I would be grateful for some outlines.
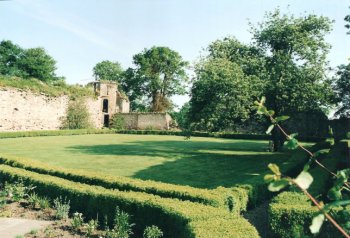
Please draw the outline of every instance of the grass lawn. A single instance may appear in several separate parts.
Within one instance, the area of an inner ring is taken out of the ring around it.
[[[230,186],[247,183],[267,172],[267,164],[272,162],[279,164],[285,161],[288,157],[288,153],[274,153],[266,152],[268,142],[262,141],[221,139],[213,138],[199,138],[193,137],[189,140],[184,140],[184,137],[174,136],[142,135],[103,134],[99,135],[58,136],[0,139],[0,156],[9,155],[34,159],[52,165],[69,168],[81,169],[108,174],[155,180],[169,183],[193,186],[203,188],[214,188],[218,186]]]

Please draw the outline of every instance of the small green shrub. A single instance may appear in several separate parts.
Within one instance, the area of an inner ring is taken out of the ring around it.
[[[115,215],[115,217],[113,225],[113,227],[110,231],[109,228],[106,232],[106,238],[127,238],[131,235],[133,234],[132,229],[132,228],[134,225],[135,224],[130,224],[129,220],[130,218],[129,214],[119,209],[118,205],[116,208]]]
[[[86,232],[87,237],[91,237],[97,229],[98,227],[98,220],[91,219],[88,223],[85,224]]]
[[[118,114],[114,114],[112,118],[111,119],[110,124],[110,128],[118,130],[122,130],[125,129],[126,122],[125,121],[124,117],[122,117],[122,116]]]
[[[70,207],[70,201],[65,198],[63,200],[61,196],[54,200],[54,208],[56,212],[55,217],[60,220],[64,219],[68,219]]]
[[[146,227],[143,234],[143,238],[159,238],[163,237],[163,232],[156,226],[153,225],[151,226]]]
[[[70,100],[68,107],[66,117],[62,119],[62,124],[61,128],[64,129],[83,129],[92,128],[92,125],[90,121],[90,115],[87,108],[85,101],[83,99],[79,98],[80,99]]]
[[[48,209],[50,206],[50,200],[46,197],[39,197],[38,203],[41,210],[42,209]]]
[[[78,231],[82,226],[84,221],[83,218],[83,214],[78,212],[75,212],[73,215],[71,222],[71,226],[73,230]]]
[[[7,192],[3,190],[0,190],[0,208],[4,207],[7,203]]]
[[[10,199],[15,202],[18,202],[27,197],[28,197],[29,193],[33,188],[32,186],[25,186],[22,180],[20,180],[13,183],[13,184],[5,182],[5,187],[4,189]]]

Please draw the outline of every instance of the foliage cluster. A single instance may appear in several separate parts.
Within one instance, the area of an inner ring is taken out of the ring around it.
[[[62,117],[62,122],[61,129],[75,130],[78,129],[88,129],[93,127],[91,122],[90,119],[90,114],[87,108],[87,106],[84,100],[80,98],[81,99],[70,100],[68,106],[67,110],[66,115],[63,119]]]
[[[114,114],[111,119],[110,124],[110,128],[113,129],[117,130],[121,130],[125,129],[126,123],[124,117],[120,116],[117,112],[117,114]]]
[[[47,53],[44,48],[36,48],[24,49],[8,40],[4,40],[0,42],[0,75],[12,76],[21,77],[26,79],[31,78],[36,78],[42,81],[48,82],[58,80],[63,78],[57,77],[55,73],[56,67],[56,61],[49,55]]]
[[[268,135],[274,129],[279,130],[287,139],[285,146],[289,149],[295,149],[299,148],[306,152],[309,156],[309,160],[304,166],[301,172],[294,178],[284,175],[276,164],[269,164],[268,166],[272,173],[264,176],[264,180],[269,184],[268,189],[273,192],[277,192],[289,186],[292,186],[302,192],[316,207],[318,211],[312,219],[312,223],[309,227],[311,234],[318,234],[326,218],[344,237],[350,237],[349,233],[350,229],[350,224],[348,220],[350,212],[343,206],[350,205],[350,187],[349,183],[350,173],[350,169],[345,169],[335,172],[338,166],[340,159],[348,150],[348,142],[344,143],[341,142],[336,144],[331,151],[336,151],[335,155],[338,159],[329,158],[324,162],[324,155],[329,151],[319,150],[314,153],[304,147],[300,143],[296,138],[299,133],[287,134],[280,124],[282,122],[289,119],[289,116],[275,116],[275,111],[268,109],[265,105],[266,98],[264,96],[259,102],[255,101],[257,113],[265,116],[269,118],[271,123],[266,132]],[[326,195],[323,192],[327,186],[326,182],[331,175],[334,180],[333,185]],[[336,222],[331,214],[335,208],[341,214],[339,217],[340,221]],[[331,127],[329,130],[330,138],[325,141],[333,146],[335,142]],[[325,205],[323,202],[319,202],[311,192],[316,194],[329,203]],[[343,143],[347,146],[342,150],[343,154],[336,149],[342,146]],[[295,229],[293,235],[304,236],[304,235],[295,233]],[[303,230],[298,229],[298,232],[304,233]],[[314,170],[313,166],[319,166]],[[316,177],[311,176],[316,174]],[[315,177],[316,181],[314,182]]]
[[[300,17],[282,15],[278,9],[272,12],[267,13],[263,21],[256,26],[252,25],[250,29],[253,36],[251,44],[243,44],[233,37],[229,37],[211,43],[207,49],[207,56],[201,59],[195,68],[196,75],[191,92],[190,109],[188,115],[190,121],[195,129],[217,131],[235,128],[251,118],[265,124],[266,120],[253,114],[253,102],[262,95],[266,95],[266,104],[278,114],[288,114],[311,111],[323,113],[334,101],[330,80],[325,76],[328,69],[326,58],[329,48],[324,37],[331,31],[331,22],[328,18],[311,15]],[[284,141],[278,133],[278,130],[272,130],[275,149],[279,149]]]
[[[36,186],[36,192],[40,195],[45,195],[54,198],[59,196],[63,196],[70,200],[70,204],[71,208],[79,212],[84,212],[87,218],[91,217],[96,217],[97,213],[101,216],[115,217],[115,211],[111,207],[119,206],[123,210],[131,214],[135,223],[135,234],[142,234],[145,227],[154,224],[161,228],[166,237],[219,237],[224,235],[231,237],[259,237],[257,231],[244,219],[240,216],[231,214],[225,210],[187,201],[180,201],[175,199],[163,198],[153,195],[139,192],[112,190],[94,186],[78,183],[48,175],[39,174],[21,169],[11,167],[4,165],[0,165],[0,176],[2,180],[11,181],[15,181],[21,178],[25,181]]]
[[[137,110],[138,102],[145,102],[145,108],[140,109],[156,112],[162,112],[167,111],[173,107],[170,97],[177,94],[184,94],[187,77],[185,70],[188,63],[182,59],[179,53],[167,47],[156,47],[154,46],[139,53],[133,56],[133,62],[136,68],[129,68],[125,71],[121,86],[124,91],[132,102],[135,101],[136,103],[131,105],[133,110]]]

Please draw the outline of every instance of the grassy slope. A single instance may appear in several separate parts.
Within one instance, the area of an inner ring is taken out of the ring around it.
[[[16,77],[12,77],[4,76],[0,75],[0,87],[8,87],[31,91],[35,93],[41,93],[45,94],[49,96],[58,96],[67,95],[77,97],[81,96],[85,96],[94,97],[93,88],[82,87],[73,85],[69,85],[61,81],[55,82],[54,81],[51,85],[33,78],[31,79],[23,79]]]
[[[115,175],[127,176],[144,179],[149,179],[176,184],[188,185],[196,187],[209,188],[214,188],[218,186],[231,186],[238,183],[242,184],[253,178],[259,177],[267,171],[267,164],[271,162],[282,163],[288,156],[282,153],[273,153],[265,152],[268,143],[261,141],[234,140],[210,138],[192,138],[186,141],[183,137],[173,136],[129,135],[80,135],[78,136],[41,137],[6,139],[0,140],[0,147],[1,155],[13,155],[35,159],[53,165],[70,168],[75,168]]]

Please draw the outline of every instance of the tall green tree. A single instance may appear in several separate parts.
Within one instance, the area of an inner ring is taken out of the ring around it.
[[[277,10],[266,15],[264,21],[256,26],[251,28],[253,35],[254,44],[263,51],[266,59],[266,68],[269,73],[264,93],[266,95],[268,108],[273,109],[277,115],[286,114],[291,114],[295,112],[319,110],[323,107],[327,108],[331,105],[333,97],[330,81],[326,78],[327,62],[326,57],[330,48],[325,39],[325,35],[331,31],[331,26],[332,22],[327,18],[322,16],[310,15],[303,17],[298,17],[283,15]],[[276,128],[273,132],[275,150],[279,149],[283,141],[279,135]]]
[[[191,92],[189,118],[195,128],[193,129],[215,131],[229,129],[234,129],[236,124],[248,119],[252,105],[254,92],[254,79],[249,76],[245,75],[241,67],[237,64],[225,58],[219,58],[206,60],[197,65],[196,70],[196,79],[193,84]]]
[[[136,67],[137,68],[128,70],[128,77],[125,77],[123,82],[124,88],[127,88],[127,93],[131,91],[139,97],[147,98],[150,111],[157,112],[161,112],[166,111],[172,107],[172,103],[170,97],[177,94],[185,94],[185,87],[187,80],[187,76],[185,70],[188,63],[182,59],[182,57],[176,52],[167,47],[154,47],[147,49],[133,57],[133,62]]]
[[[335,115],[343,117],[350,117],[350,64],[346,65],[342,65],[338,67],[337,76],[336,82],[334,88],[337,95],[338,103],[338,109]]]
[[[23,57],[24,53],[24,49],[23,49],[17,45],[8,40],[4,40],[0,42],[0,74],[2,75],[15,76],[21,76],[21,71],[18,64],[19,60]]]
[[[56,62],[51,56],[47,54],[44,48],[31,48],[24,51],[24,55],[20,59],[18,64],[20,69],[23,73],[22,77],[27,78],[31,77],[39,79],[39,80],[48,82],[53,81],[59,79],[55,74],[56,66]]]
[[[96,64],[93,69],[93,75],[96,79],[100,80],[104,80],[115,81],[120,83],[124,71],[123,70],[121,66],[118,62],[113,62],[106,60]]]
[[[60,79],[63,77],[57,77],[55,73],[56,67],[56,61],[49,55],[47,53],[44,48],[36,48],[24,49],[13,43],[7,40],[0,41],[0,74],[10,76],[15,76],[25,78],[36,78],[42,81],[48,82]]]
[[[325,40],[325,36],[331,31],[331,21],[327,18],[314,15],[309,15],[302,17],[296,17],[282,14],[277,10],[266,14],[264,20],[256,26],[252,25],[250,30],[253,36],[252,42],[247,45],[241,43],[234,38],[227,38],[213,42],[208,48],[208,55],[205,60],[222,59],[230,61],[240,68],[243,73],[244,82],[248,82],[249,87],[244,87],[240,90],[231,90],[237,99],[247,99],[248,94],[252,101],[265,94],[267,100],[267,105],[279,115],[285,114],[289,115],[301,112],[321,111],[327,109],[333,103],[334,95],[326,72],[328,68],[326,57],[330,47]],[[191,114],[198,113],[200,108],[213,108],[210,97],[202,94],[202,101],[198,105],[199,100],[195,98],[190,100]],[[225,112],[214,120],[221,121],[230,126],[230,120],[236,121],[226,106],[223,110],[227,110],[226,116],[229,120],[225,120]],[[251,107],[249,103],[241,102],[246,114],[238,114],[236,118],[247,119],[252,116],[249,112]],[[283,137],[279,136],[278,131],[274,129],[273,134],[275,149],[279,149],[283,142]],[[208,74],[207,79],[222,78],[230,78],[227,74],[218,73],[214,74]],[[215,99],[218,104],[225,102],[228,90],[223,90],[225,96]],[[197,97],[196,89],[198,83],[194,82],[192,92],[192,97]],[[203,114],[202,122],[216,115]],[[196,70],[198,82],[203,76],[201,71]],[[190,115],[191,119],[195,122],[199,120],[195,115]],[[213,84],[208,84],[207,92],[210,93],[209,87],[215,88]],[[221,93],[221,91],[213,90],[212,94]],[[236,107],[232,104],[232,109]],[[233,110],[238,112],[241,110]]]

